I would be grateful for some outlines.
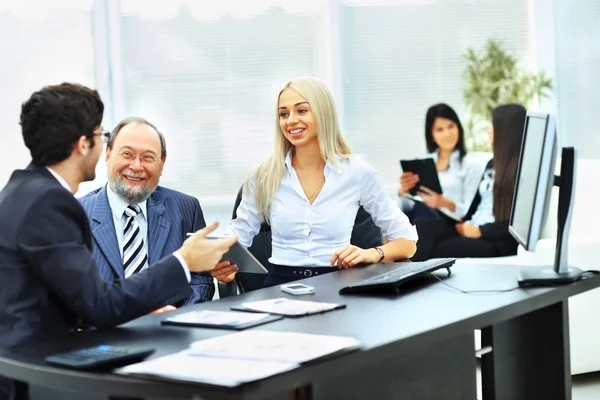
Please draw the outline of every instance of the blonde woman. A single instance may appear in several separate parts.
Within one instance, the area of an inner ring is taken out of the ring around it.
[[[354,156],[340,133],[333,97],[324,82],[312,77],[300,77],[288,81],[278,95],[276,115],[276,132],[273,153],[254,172],[245,183],[242,201],[237,210],[237,218],[231,222],[230,231],[235,234],[242,245],[249,247],[264,221],[272,226],[272,255],[269,261],[273,265],[265,281],[265,287],[289,282],[309,276],[323,274],[337,269],[352,267],[362,263],[375,263],[410,258],[416,251],[417,231],[387,194],[381,180],[375,170],[358,156]],[[381,247],[364,249],[349,244],[355,218],[361,204],[389,241]]]

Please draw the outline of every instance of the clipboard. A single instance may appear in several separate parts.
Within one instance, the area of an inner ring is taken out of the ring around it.
[[[414,188],[410,190],[410,193],[413,197],[417,195],[421,185],[425,186],[437,193],[442,194],[442,190],[437,171],[434,160],[431,158],[423,158],[425,159],[400,160],[401,169],[405,172],[413,172],[419,176],[419,181]]]

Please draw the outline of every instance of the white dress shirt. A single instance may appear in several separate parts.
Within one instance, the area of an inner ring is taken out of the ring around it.
[[[124,219],[121,223],[117,218],[115,209],[111,201],[111,196],[121,201],[125,205],[121,211],[121,216],[123,216],[123,212],[127,204],[115,194],[111,191],[110,187],[107,187],[107,194],[109,202],[113,215],[113,219],[120,251],[122,257],[122,248],[124,225]],[[138,214],[135,218],[142,217],[144,220],[144,227],[142,228],[141,220],[137,219],[142,234],[143,234],[145,250],[147,250],[147,224],[145,219],[146,211],[146,202],[143,203],[142,213]],[[191,282],[191,275],[189,269],[185,260],[178,251],[172,253],[179,261],[184,271],[188,282]],[[59,183],[72,194],[73,192],[68,183],[60,175],[47,166],[46,168]],[[114,203],[119,204],[115,199]]]
[[[477,192],[484,168],[482,164],[466,154],[461,163],[459,151],[454,151],[451,155],[449,161],[448,168],[442,171],[438,171],[438,175],[444,196],[455,202],[456,208],[454,212],[447,209],[443,208],[440,210],[457,219],[461,219],[467,213],[474,198]],[[438,158],[438,152],[437,151],[427,155],[437,162]]]
[[[327,161],[324,170],[325,182],[312,206],[304,192],[291,162],[291,151],[285,158],[286,172],[270,206],[270,221],[272,236],[272,255],[269,260],[272,264],[292,266],[313,267],[329,266],[334,251],[350,243],[351,234],[359,206],[362,205],[388,240],[403,239],[417,241],[418,237],[415,227],[411,225],[407,217],[394,203],[388,195],[382,182],[375,169],[359,157],[354,155],[347,158],[337,157],[337,166]],[[230,223],[229,232],[238,235],[239,242],[246,247],[250,246],[254,237],[260,230],[262,219],[255,205],[255,189],[254,180],[249,180],[249,193],[245,193],[237,210],[237,218]]]
[[[460,152],[457,150],[450,154],[448,166],[445,170],[438,171],[438,176],[442,190],[443,196],[451,200],[455,203],[456,207],[454,212],[446,208],[439,208],[440,211],[450,216],[454,219],[459,220],[466,215],[477,192],[479,185],[485,166],[473,157],[468,154],[466,154],[462,161],[460,159]],[[413,207],[412,200],[402,197],[400,199],[400,207],[406,210]],[[427,154],[427,158],[432,158],[437,163],[438,157],[438,151]]]
[[[129,204],[112,191],[109,184],[107,187],[107,194],[109,205],[111,209],[117,240],[121,257],[123,257],[123,240],[125,224],[127,220],[124,214],[125,209]],[[140,229],[140,233],[143,239],[143,248],[147,255],[148,253],[148,237],[147,233],[148,229],[147,214],[147,201],[144,201],[136,204],[140,207],[141,212],[134,217]],[[179,251],[176,251],[172,254],[180,261],[189,283],[191,280],[191,275],[187,264]]]
[[[46,168],[52,175],[61,185],[62,186],[71,193],[73,193],[73,191],[70,187],[66,180],[61,176],[49,167],[46,167]]]
[[[109,185],[107,185],[107,194],[109,205],[111,209],[117,240],[121,257],[123,257],[123,242],[124,230],[127,218],[124,214],[125,209],[127,208],[129,204],[112,191]],[[140,229],[140,233],[143,240],[143,249],[148,255],[147,224],[147,202],[145,201],[136,204],[140,207],[141,212],[134,217]]]
[[[485,170],[485,172],[479,186],[479,192],[481,199],[476,211],[468,222],[475,225],[481,226],[486,224],[495,222],[495,218],[493,212],[493,199],[494,177],[494,171],[492,167]]]

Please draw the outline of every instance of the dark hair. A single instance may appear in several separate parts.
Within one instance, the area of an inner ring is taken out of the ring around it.
[[[163,134],[151,123],[145,119],[140,117],[128,117],[119,122],[115,128],[111,131],[107,144],[107,148],[112,149],[117,136],[121,129],[127,125],[133,123],[145,124],[155,130],[158,134],[161,146],[161,158],[166,157],[167,153],[166,146],[166,142]]]
[[[464,130],[457,114],[450,106],[444,103],[440,103],[432,106],[427,110],[425,124],[425,136],[428,153],[432,153],[439,148],[433,137],[433,126],[436,118],[444,118],[452,121],[457,125],[459,133],[458,141],[455,149],[459,150],[461,162],[466,154],[466,151],[464,141]]]
[[[57,164],[71,156],[75,143],[83,136],[89,139],[91,146],[94,147],[94,130],[100,127],[103,115],[104,106],[98,92],[79,84],[69,83],[64,83],[57,85],[47,86],[34,93],[21,107],[20,121],[24,143],[30,151],[33,165],[46,166]]]
[[[493,212],[497,222],[507,222],[510,218],[513,197],[516,180],[517,168],[520,154],[526,115],[526,109],[522,106],[518,104],[507,104],[495,108],[492,113],[492,120],[494,132],[493,145],[494,184],[493,193]]]

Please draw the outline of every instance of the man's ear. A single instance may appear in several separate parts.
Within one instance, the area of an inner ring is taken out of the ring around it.
[[[109,162],[108,161],[112,152],[112,149],[107,146],[106,148],[105,155],[105,162]]]
[[[164,165],[166,161],[166,156],[162,156],[164,157],[161,157],[161,161],[160,176],[162,176],[162,172],[164,167]]]
[[[75,149],[74,149],[77,153],[81,155],[86,156],[89,154],[90,150],[90,143],[89,139],[85,136],[81,136],[78,140],[75,145]]]

